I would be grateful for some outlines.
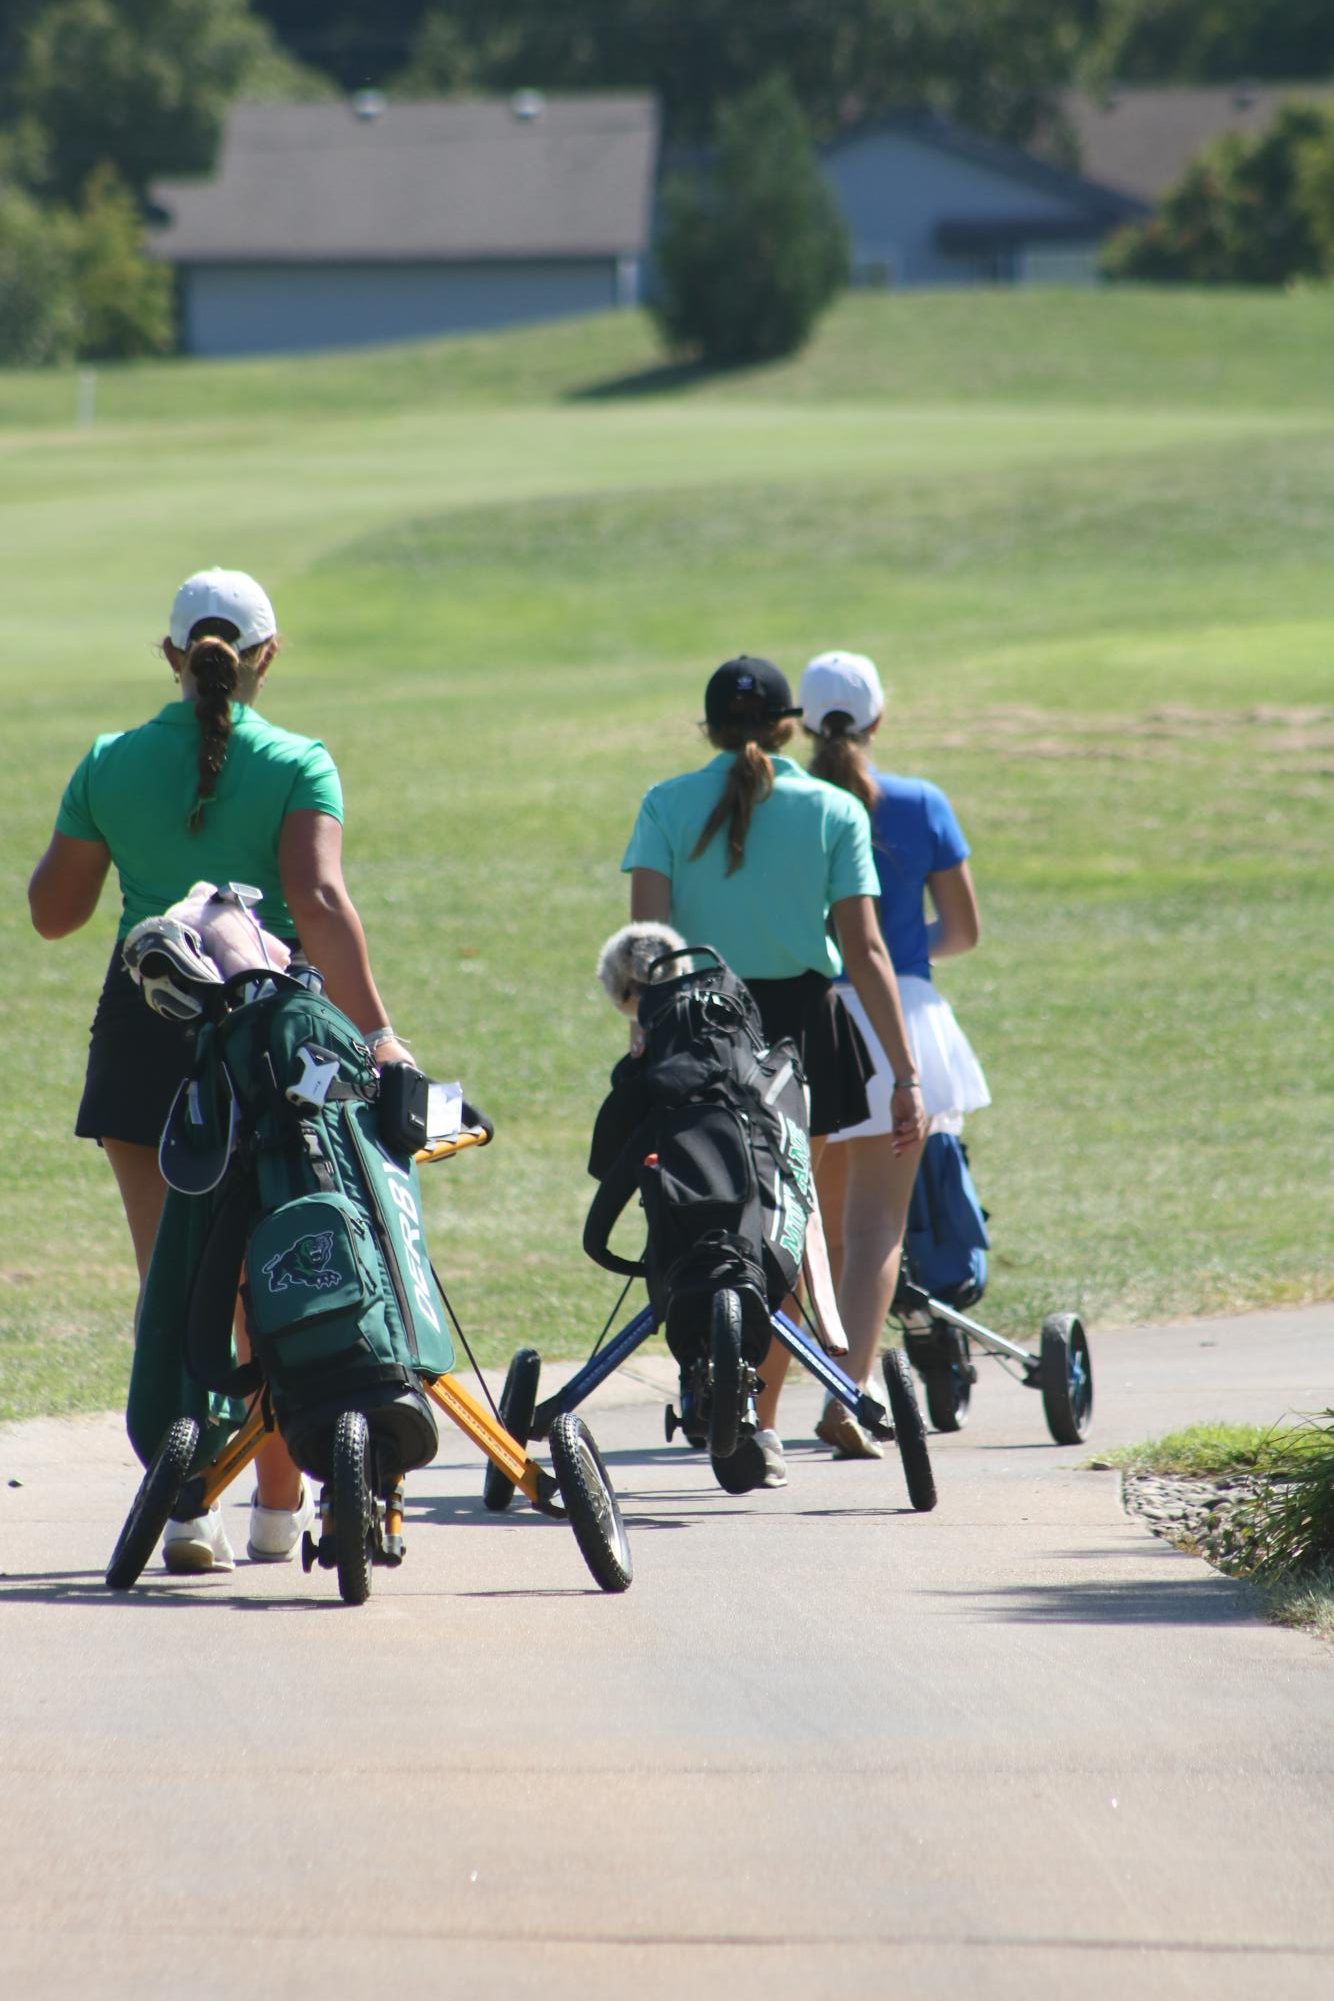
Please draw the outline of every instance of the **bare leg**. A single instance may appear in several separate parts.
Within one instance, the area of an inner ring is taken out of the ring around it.
[[[825,1145],[818,1173],[818,1193],[831,1271],[836,1288],[841,1287],[844,1261],[844,1217],[851,1141]]]
[[[838,1291],[839,1310],[851,1344],[846,1372],[864,1388],[876,1361],[885,1319],[896,1285],[907,1211],[921,1152],[920,1145],[896,1156],[889,1135],[850,1140],[827,1151],[846,1156],[842,1214],[841,1269]],[[822,1175],[822,1190],[829,1183]]]
[[[141,1296],[166,1195],[166,1185],[162,1178],[155,1147],[106,1139],[103,1149],[115,1175],[132,1240],[140,1286]]]
[[[140,1302],[166,1194],[154,1147],[107,1139],[103,1147],[115,1175],[133,1244],[140,1285]],[[280,1509],[295,1509],[299,1503],[302,1479],[280,1435],[275,1433],[268,1438],[255,1459],[259,1498],[264,1506]],[[239,1359],[248,1359],[250,1350],[238,1304],[236,1334]]]

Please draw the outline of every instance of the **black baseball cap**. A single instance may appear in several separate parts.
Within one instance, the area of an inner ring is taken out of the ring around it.
[[[710,678],[705,691],[705,723],[715,726],[750,721],[767,723],[801,715],[801,706],[794,704],[790,685],[780,669],[768,660],[755,656],[741,655],[722,664]]]

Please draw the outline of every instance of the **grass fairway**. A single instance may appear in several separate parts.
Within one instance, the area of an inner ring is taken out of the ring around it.
[[[123,1393],[133,1286],[111,1175],[92,1147],[69,1141],[92,1005],[115,927],[112,897],[82,935],[50,947],[30,933],[22,891],[69,771],[95,732],[141,721],[171,693],[153,646],[178,578],[210,561],[252,568],[271,588],[287,640],[265,709],[277,722],[326,737],[345,776],[350,879],[397,1022],[437,1074],[459,1074],[499,1125],[495,1147],[428,1174],[433,1250],[463,1322],[492,1361],[521,1341],[572,1354],[592,1339],[616,1294],[580,1252],[587,1133],[622,1036],[591,975],[598,945],[626,909],[618,860],[644,785],[702,755],[693,727],[707,671],[737,649],[769,653],[795,674],[810,652],[836,643],[872,652],[891,686],[884,761],[944,783],[972,840],[984,947],[941,977],[987,1068],[995,1102],[969,1135],[996,1242],[987,1317],[1025,1339],[1049,1310],[1078,1307],[1097,1324],[1329,1295],[1331,1287],[1331,778],[1334,774],[1334,298],[1035,293],[849,300],[796,362],[728,379],[657,374],[649,334],[635,317],[357,356],[103,371],[96,428],[75,433],[69,376],[0,376],[5,733],[0,741],[7,1025],[0,1147],[7,1229],[0,1279],[0,1416],[114,1404]]]

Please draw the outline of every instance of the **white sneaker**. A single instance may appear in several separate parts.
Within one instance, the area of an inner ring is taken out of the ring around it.
[[[222,1519],[220,1505],[215,1503],[204,1516],[185,1521],[169,1520],[164,1534],[162,1550],[164,1564],[168,1571],[179,1574],[201,1573],[214,1570],[229,1571],[235,1567],[235,1559]]]
[[[247,1550],[250,1560],[258,1562],[289,1561],[296,1555],[304,1532],[313,1525],[315,1518],[315,1503],[308,1483],[303,1480],[299,1505],[295,1510],[274,1509],[261,1505],[256,1494],[252,1500]]]
[[[755,1431],[753,1443],[757,1447],[762,1458],[764,1470],[760,1484],[773,1490],[787,1485],[786,1467],[782,1452],[782,1442],[775,1429],[761,1429]]]

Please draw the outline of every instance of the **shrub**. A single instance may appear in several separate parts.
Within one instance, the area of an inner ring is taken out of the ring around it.
[[[1182,283],[1276,285],[1301,277],[1322,276],[1334,269],[1334,218],[1328,212],[1334,181],[1334,117],[1311,105],[1287,104],[1266,131],[1251,140],[1232,133],[1203,149],[1151,219],[1116,233],[1103,254],[1103,271],[1110,278]]]
[[[166,352],[174,345],[173,280],[168,266],[151,261],[144,253],[142,221],[132,195],[112,166],[101,165],[89,179],[74,229],[74,274],[78,313],[78,353],[83,359],[119,359]]]
[[[821,171],[801,109],[788,83],[774,76],[719,112],[716,162],[701,174],[675,176],[664,189],[654,316],[672,348],[695,351],[710,364],[729,365],[778,357],[798,349],[847,277],[847,235],[833,195]]]
[[[1233,1510],[1220,1541],[1220,1554],[1230,1569],[1239,1570],[1269,1584],[1325,1576],[1334,1571],[1334,1424],[1311,1420],[1274,1436],[1256,1491]],[[1334,1420],[1334,1409],[1322,1415]]]
[[[0,187],[0,365],[37,366],[69,359],[75,351],[78,324],[74,269],[75,233],[72,220],[62,212],[46,212],[17,189]]]

